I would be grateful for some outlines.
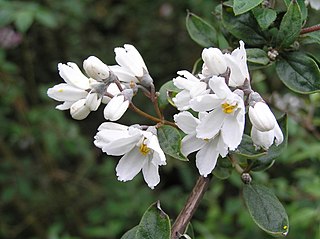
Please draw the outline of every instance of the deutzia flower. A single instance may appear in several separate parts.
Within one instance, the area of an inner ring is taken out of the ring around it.
[[[179,111],[180,110],[186,110],[190,109],[190,100],[200,95],[204,94],[209,93],[209,90],[207,90],[207,83],[204,82],[199,79],[187,71],[183,70],[184,71],[180,71],[176,72],[181,76],[179,76],[173,79],[173,82],[176,87],[182,90],[172,99]]]
[[[89,56],[83,63],[83,67],[87,75],[92,78],[98,81],[102,81],[106,79],[110,76],[110,71],[107,65],[103,63],[100,59],[94,56]]]
[[[243,99],[243,92],[239,90],[232,92],[226,84],[225,79],[221,77],[213,76],[209,81],[209,86],[215,94],[209,94],[198,96],[190,102],[192,110],[198,112],[210,111],[200,122],[196,129],[198,138],[207,139],[213,138],[217,136],[222,138],[223,142],[228,146],[229,150],[235,150],[240,143],[242,138],[244,128],[245,116],[245,109]]]
[[[160,178],[158,170],[160,165],[166,165],[166,159],[164,153],[160,147],[156,133],[156,127],[148,127],[147,130],[141,130],[139,126],[132,126],[128,127],[123,125],[111,122],[106,122],[101,124],[95,137],[94,145],[102,149],[102,151],[109,155],[118,156],[123,155],[116,168],[116,173],[119,181],[126,181],[131,180],[141,171],[142,171],[144,179],[148,185],[152,189],[160,182]]]
[[[251,137],[256,148],[257,149],[261,148],[262,147],[263,149],[268,150],[271,145],[272,145],[274,141],[276,146],[280,145],[283,141],[283,134],[277,122],[276,121],[275,127],[272,129],[268,131],[263,131],[265,132],[260,131],[253,126],[251,130]]]
[[[249,107],[249,118],[253,126],[258,130],[263,132],[268,131],[274,128],[276,123],[277,123],[275,117],[266,103],[262,102],[258,102],[253,105]]]
[[[65,110],[70,109],[71,116],[75,119],[80,120],[85,118],[92,111],[97,109],[101,102],[101,97],[97,95],[97,93],[92,92],[92,86],[98,82],[93,79],[86,77],[75,63],[70,62],[66,64],[59,63],[58,66],[59,73],[66,83],[62,83],[55,86],[51,88],[49,88],[47,92],[48,96],[58,101],[64,101],[64,103],[57,106],[56,108],[60,110]]]
[[[184,111],[174,116],[174,119],[177,125],[183,132],[187,134],[181,141],[181,152],[186,156],[193,152],[198,151],[196,155],[196,165],[199,171],[199,173],[205,177],[212,172],[217,162],[219,155],[223,157],[227,156],[228,150],[228,146],[224,142],[221,137],[216,137],[209,139],[202,139],[197,137],[196,129],[200,123],[203,118],[208,114],[204,113],[199,113],[199,119],[193,116],[190,112]]]
[[[203,50],[202,54],[202,58],[204,62],[202,69],[202,74],[207,77],[215,76],[222,74],[226,72],[227,68],[229,68],[231,73],[230,74],[228,85],[232,87],[242,86],[246,79],[250,80],[247,64],[247,59],[246,52],[244,46],[244,42],[240,40],[240,48],[235,49],[231,54],[227,53],[223,54],[218,48],[208,48]]]

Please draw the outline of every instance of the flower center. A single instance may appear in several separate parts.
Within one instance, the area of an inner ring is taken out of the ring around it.
[[[143,142],[140,146],[140,150],[139,148],[141,154],[143,154],[145,156],[149,153],[150,149],[151,148],[147,148],[149,147],[145,144]]]
[[[228,103],[224,103],[221,105],[224,113],[229,114],[233,113],[237,107],[238,106],[237,104],[233,105],[232,105]]]

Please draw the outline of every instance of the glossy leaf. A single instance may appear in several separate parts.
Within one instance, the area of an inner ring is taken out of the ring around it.
[[[300,44],[320,44],[320,32],[318,31],[314,32],[313,32],[306,34],[302,34],[304,35],[300,36]]]
[[[252,48],[250,49],[246,49],[247,57],[247,61],[253,63],[261,65],[267,65],[270,61],[266,52],[263,50],[259,48]]]
[[[261,29],[265,30],[266,29],[276,20],[277,14],[275,10],[267,8],[256,8],[252,10],[254,16],[258,23],[261,28]]]
[[[178,130],[178,129],[168,125],[164,125],[157,129],[159,142],[161,147],[164,152],[174,158],[184,161],[188,161],[188,159],[182,154],[180,150],[181,146],[181,136]]]
[[[158,202],[150,206],[144,214],[140,222],[135,235],[134,239],[149,239],[153,238],[162,239],[170,239],[171,233],[171,226],[170,221],[168,216],[160,207],[160,203]]]
[[[228,159],[224,158],[219,158],[217,162],[217,164],[213,171],[213,175],[218,178],[222,180],[226,179],[230,177],[233,170],[233,167],[231,163]]]
[[[263,45],[267,42],[266,41],[262,32],[259,28],[256,20],[252,14],[251,12],[250,12],[236,16],[233,13],[231,8],[223,8],[222,17],[222,22],[227,31],[228,31],[234,36],[242,40],[247,44],[254,46],[258,46]]]
[[[235,14],[235,15],[239,15],[249,11],[264,1],[262,0],[249,0],[251,1],[245,0],[234,0],[233,6],[233,10]]]
[[[306,20],[306,19],[308,15],[308,10],[306,6],[305,0],[296,0],[296,1],[298,4],[299,5],[302,17],[302,21]],[[292,0],[284,0],[287,7],[289,7],[290,4]]]
[[[159,107],[162,109],[164,109],[169,103],[174,106],[174,102],[173,104],[172,99],[180,90],[174,85],[172,80],[167,82],[163,85],[162,86],[159,91],[158,102]]]
[[[204,47],[217,46],[218,44],[217,33],[216,29],[207,22],[198,16],[192,13],[188,12],[186,19],[186,27],[188,32],[190,36],[195,42]]]
[[[299,52],[294,52],[290,53],[283,54],[282,59],[276,62],[276,70],[278,75],[280,79],[287,87],[296,92],[303,94],[308,94],[316,92],[319,92],[320,88],[320,73],[319,68],[315,61],[309,56],[303,53]]]
[[[299,5],[296,1],[292,1],[288,7],[288,9],[282,19],[277,37],[277,42],[280,47],[287,47],[291,45],[298,37],[300,33],[302,25],[302,17]]]
[[[138,226],[137,226],[135,227],[134,227],[125,233],[121,238],[122,239],[134,239],[137,231],[138,230]]]
[[[254,221],[261,229],[274,236],[286,236],[288,232],[289,228],[289,222],[287,214],[283,206],[278,199],[271,190],[263,186],[254,184],[245,184],[243,188],[243,197],[250,214]]]

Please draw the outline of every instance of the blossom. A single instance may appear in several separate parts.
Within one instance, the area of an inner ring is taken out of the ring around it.
[[[253,126],[258,130],[263,132],[268,131],[269,131],[275,127],[276,121],[274,114],[271,111],[267,104],[263,102],[258,102],[253,105],[249,107],[249,118]]]
[[[123,155],[116,168],[116,172],[119,181],[127,181],[132,180],[141,170],[145,181],[152,190],[160,181],[159,171],[158,173],[159,166],[166,164],[166,158],[159,144],[155,127],[151,126],[142,131],[138,125],[128,127],[123,125],[111,122],[106,122],[101,124],[95,137],[94,145],[102,149],[102,151],[109,155],[118,156]]]
[[[243,92],[239,90],[232,92],[226,84],[224,78],[215,76],[213,76],[209,81],[209,86],[215,94],[206,94],[197,97],[190,102],[191,107],[194,111],[199,112],[209,111],[209,113],[204,117],[196,128],[198,138],[207,139],[211,139],[217,136],[222,138],[223,142],[227,145],[230,150],[235,150],[240,143],[242,138],[244,128],[245,116],[245,109],[243,99]]]
[[[124,96],[125,95],[119,95],[113,97],[106,106],[104,110],[104,115],[105,119],[113,121],[115,121],[119,120],[129,107],[129,100],[126,100]]]
[[[251,137],[256,149],[260,149],[262,147],[263,149],[268,150],[271,145],[275,142],[276,147],[277,146],[279,145],[283,142],[283,138],[284,140],[283,134],[277,122],[276,121],[275,127],[272,129],[268,131],[260,131],[253,126],[251,130]]]
[[[230,76],[228,81],[228,85],[232,87],[242,86],[246,79],[250,80],[247,64],[247,59],[246,52],[244,46],[244,41],[239,41],[240,47],[234,50],[231,54],[227,53],[223,54],[218,48],[208,48],[203,50],[202,54],[202,58],[204,62],[202,69],[202,74],[207,77],[212,76],[217,76],[226,72],[227,68],[231,69],[230,70]]]
[[[94,56],[89,56],[83,63],[83,67],[87,75],[92,78],[98,81],[101,81],[107,79],[110,75],[110,70],[107,65],[103,63],[100,59]]]
[[[212,172],[216,165],[219,155],[223,157],[227,156],[228,150],[228,146],[224,142],[221,137],[215,137],[210,139],[206,139],[198,138],[197,135],[196,129],[201,122],[201,120],[208,114],[204,113],[199,113],[199,119],[193,116],[190,112],[185,111],[179,113],[174,116],[174,119],[178,127],[187,135],[182,139],[181,144],[181,152],[186,156],[193,152],[198,151],[196,155],[196,167],[198,168],[200,175],[203,175],[205,177]]]
[[[184,69],[183,71],[179,71],[177,72],[180,76],[177,77],[173,79],[173,82],[176,87],[182,90],[172,99],[176,106],[179,110],[186,110],[190,109],[190,100],[200,95],[207,93],[209,93],[209,90],[207,90],[207,83],[204,82],[199,79]]]

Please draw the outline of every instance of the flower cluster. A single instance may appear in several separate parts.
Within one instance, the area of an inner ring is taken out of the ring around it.
[[[224,157],[231,151],[235,151],[241,142],[245,125],[245,115],[247,107],[252,125],[251,136],[256,149],[262,148],[266,150],[274,143],[278,146],[284,139],[280,128],[270,109],[257,92],[251,90],[246,54],[244,43],[240,40],[240,47],[229,53],[222,53],[218,48],[207,48],[203,50],[202,55],[203,64],[201,73],[195,75],[185,70],[177,72],[179,76],[173,79],[173,84],[181,90],[172,100],[180,112],[174,116],[175,123],[166,121],[157,105],[157,96],[152,79],[142,57],[135,47],[127,44],[122,47],[115,48],[115,59],[118,65],[107,65],[95,56],[91,56],[83,62],[84,74],[75,63],[58,64],[59,75],[66,81],[47,90],[48,96],[63,103],[55,107],[60,110],[70,110],[70,114],[74,119],[81,120],[87,117],[91,111],[96,111],[101,104],[105,104],[104,115],[107,122],[101,124],[95,137],[94,144],[106,154],[116,156],[122,156],[116,168],[116,173],[120,181],[126,181],[131,180],[141,171],[146,182],[150,188],[154,188],[160,181],[159,166],[166,165],[166,157],[160,146],[157,134],[157,128],[166,123],[177,126],[186,134],[181,143],[181,151],[186,157],[191,153],[197,151],[196,158],[196,165],[200,174],[206,177],[215,167],[219,156]],[[149,115],[151,120],[159,123],[155,126],[134,125],[128,126],[113,122],[120,119],[129,107],[144,116],[148,115],[139,109],[133,104],[132,99],[137,93],[139,89],[150,99],[155,108],[158,118]]]
[[[202,55],[203,64],[201,73],[196,76],[186,71],[178,71],[179,76],[173,80],[174,85],[182,90],[172,99],[176,106],[181,112],[175,115],[174,119],[177,125],[186,135],[182,140],[181,152],[186,156],[193,152],[198,151],[196,155],[196,165],[201,175],[206,176],[211,173],[215,166],[219,156],[226,157],[229,151],[235,151],[241,142],[245,125],[245,118],[246,106],[244,102],[249,102],[249,118],[252,124],[251,136],[254,144],[257,149],[262,148],[266,150],[275,142],[276,146],[283,142],[283,134],[273,114],[268,106],[263,100],[258,93],[251,90],[250,81],[247,64],[246,53],[243,42],[240,40],[240,47],[236,49],[231,53],[222,53],[218,48],[207,48],[203,50]],[[194,112],[194,115],[189,112]]]

